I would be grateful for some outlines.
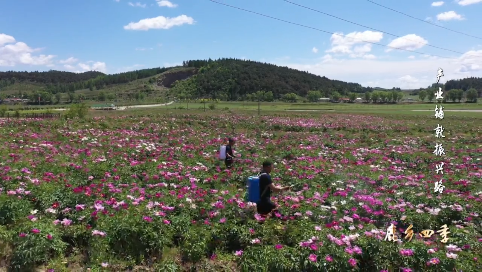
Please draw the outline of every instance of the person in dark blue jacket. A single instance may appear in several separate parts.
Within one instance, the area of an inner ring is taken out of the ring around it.
[[[271,198],[271,192],[280,192],[287,191],[292,187],[288,186],[284,187],[275,186],[272,181],[270,174],[273,168],[273,163],[269,161],[265,161],[263,164],[263,169],[259,177],[260,195],[260,199],[257,205],[257,210],[260,215],[265,216],[273,212],[276,212],[277,205],[272,202],[270,198]]]

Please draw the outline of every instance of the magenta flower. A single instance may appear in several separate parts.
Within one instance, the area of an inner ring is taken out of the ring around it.
[[[434,258],[430,259],[427,263],[427,265],[435,265],[440,263],[440,260],[437,258]]]
[[[40,233],[40,230],[36,228],[35,228],[31,230],[31,232],[36,234]]]
[[[329,255],[328,254],[325,258],[326,261],[331,262],[333,261],[333,258]]]
[[[243,252],[243,250],[239,250],[235,252],[235,255],[238,256],[242,256]]]
[[[309,256],[309,260],[313,262],[317,262],[317,255],[313,254],[310,254]]]
[[[414,253],[415,252],[411,249],[401,249],[400,252],[401,255],[406,256],[412,256]]]
[[[46,235],[46,237],[48,240],[52,240],[53,238],[51,234],[47,234],[49,235]]]
[[[278,244],[274,247],[279,250],[283,248],[284,247],[280,244]]]
[[[354,267],[357,265],[357,260],[352,258],[351,257],[348,261],[349,264]]]
[[[28,235],[25,233],[21,233],[20,232],[19,237],[25,237]]]

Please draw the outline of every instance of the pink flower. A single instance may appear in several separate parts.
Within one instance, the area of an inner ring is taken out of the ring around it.
[[[238,250],[240,251],[236,251],[235,254],[237,256],[242,256],[243,252],[243,250]]]
[[[35,228],[31,230],[31,232],[36,234],[40,233],[40,230],[36,228]]]
[[[348,261],[348,262],[351,266],[355,267],[357,263],[356,259],[350,258]]]
[[[53,238],[51,234],[49,234],[46,236],[48,240],[52,240],[52,238]]]
[[[28,235],[25,233],[21,233],[20,232],[19,237],[25,237]]]
[[[427,263],[427,265],[435,265],[440,263],[440,260],[437,258],[434,258],[430,259]]]
[[[400,252],[401,255],[406,256],[412,256],[414,253],[412,249],[401,249]]]
[[[221,223],[225,223],[226,222],[226,218],[221,218],[219,222]]]
[[[151,222],[153,221],[151,217],[145,216],[143,218],[144,221]]]
[[[329,255],[328,254],[325,258],[326,261],[331,262],[333,261],[333,258]]]
[[[278,244],[274,247],[279,250],[283,248],[284,247],[280,244]]]
[[[317,262],[317,255],[313,254],[310,254],[309,256],[309,260],[313,262]]]

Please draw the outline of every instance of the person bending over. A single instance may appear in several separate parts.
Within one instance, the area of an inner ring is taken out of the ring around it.
[[[266,217],[269,214],[273,212],[277,212],[277,205],[272,202],[270,198],[271,198],[271,192],[280,192],[289,190],[290,188],[289,186],[283,187],[279,187],[274,185],[271,178],[270,174],[273,168],[273,164],[269,161],[265,161],[262,166],[263,168],[261,173],[259,177],[260,194],[260,199],[257,205],[257,212],[261,215]]]

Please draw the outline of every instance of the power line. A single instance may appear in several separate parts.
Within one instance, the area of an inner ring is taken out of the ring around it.
[[[405,51],[413,53],[420,54],[426,56],[438,57],[444,59],[449,59],[456,60],[456,58],[452,58],[429,54],[417,51],[394,47],[387,45],[374,42],[367,41],[350,37],[349,37],[332,32],[309,26],[281,19],[271,16],[252,11],[234,6],[227,4],[218,2],[213,0],[208,0],[210,1],[217,4],[226,6],[231,8],[236,9],[250,13],[256,14],[265,17],[275,20],[298,26],[299,26],[310,29],[325,33],[339,36],[362,42],[376,45],[393,49]]]
[[[430,22],[422,19],[418,18],[412,16],[399,11],[393,9],[382,5],[377,3],[370,0],[365,0],[371,3],[379,6],[392,11],[403,15],[416,20],[421,21],[428,24],[441,28],[447,30],[460,34],[478,39],[482,39],[481,37],[475,36],[461,32],[444,27]]]
[[[335,16],[309,7],[305,6],[286,0],[280,0],[286,2],[299,7],[303,8],[332,17],[352,24],[363,27],[383,33],[392,36],[406,40],[418,43],[419,44],[426,45],[435,48],[451,52],[461,54],[465,54],[462,52],[456,51],[436,46],[406,38],[387,32],[373,28],[363,25],[357,23],[352,21]]]

